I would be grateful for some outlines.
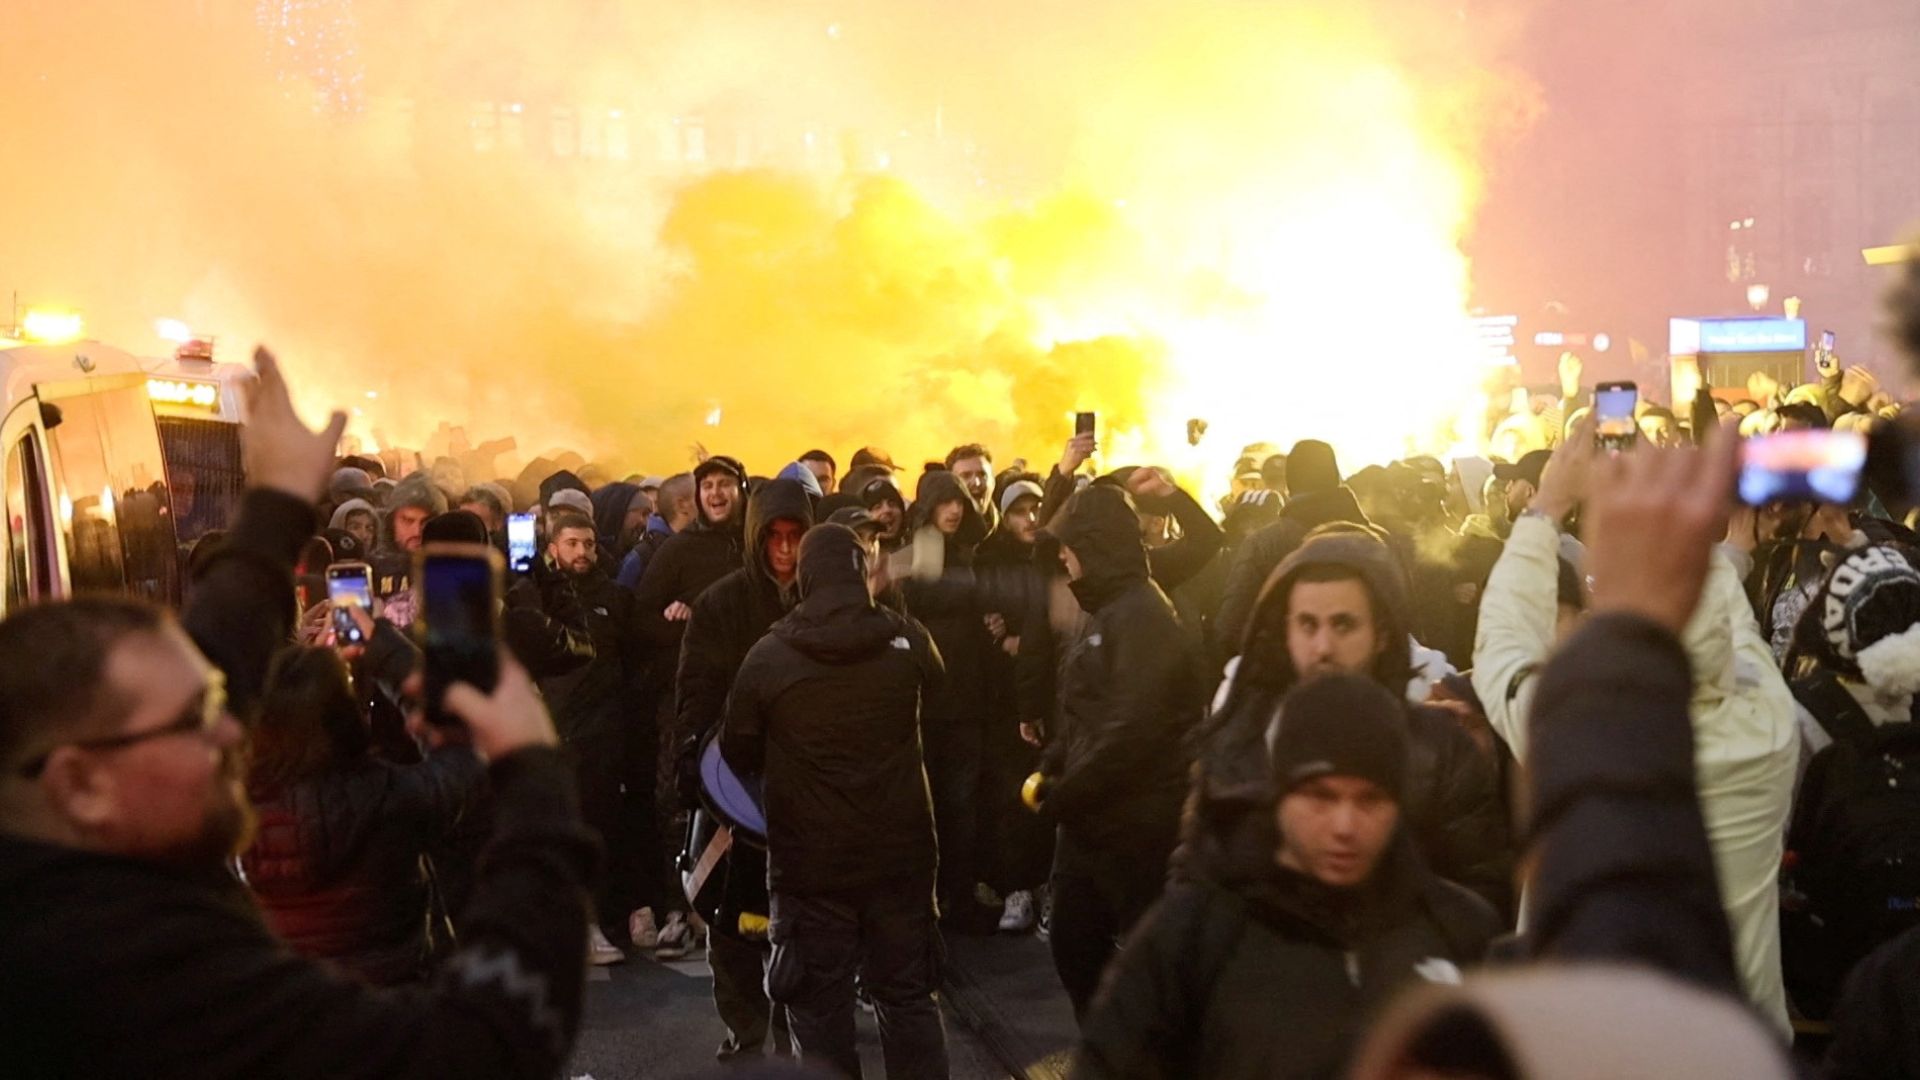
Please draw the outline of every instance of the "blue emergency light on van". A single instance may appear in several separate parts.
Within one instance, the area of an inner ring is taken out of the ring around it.
[[[1747,317],[1670,319],[1670,355],[1697,355],[1802,352],[1808,345],[1806,320],[1761,316]]]

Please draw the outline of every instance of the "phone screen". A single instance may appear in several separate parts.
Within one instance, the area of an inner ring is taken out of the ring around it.
[[[328,598],[332,606],[332,623],[337,644],[356,645],[365,644],[365,636],[351,617],[350,610],[355,606],[371,615],[373,602],[370,566],[364,562],[351,561],[331,564],[326,571]]]
[[[1832,330],[1822,332],[1820,339],[1820,348],[1825,352],[1830,352],[1834,349],[1836,336]]]
[[[1742,502],[1756,507],[1783,500],[1812,501],[1841,504],[1850,503],[1857,494],[1868,453],[1868,440],[1863,433],[1815,429],[1777,433],[1752,439],[1744,443],[1737,491]]]
[[[1601,445],[1616,448],[1631,444],[1637,434],[1635,415],[1638,396],[1637,386],[1631,383],[1603,383],[1596,389],[1594,397],[1595,436]]]
[[[1097,416],[1095,412],[1076,412],[1075,417],[1075,435],[1089,435],[1095,433]]]
[[[537,544],[535,515],[531,513],[509,515],[507,524],[509,565],[513,572],[522,574],[530,572],[537,552]]]
[[[424,653],[426,713],[429,722],[442,725],[458,724],[440,705],[446,688],[461,681],[489,693],[498,681],[498,557],[490,550],[469,545],[450,545],[444,548],[429,547],[421,553],[417,578],[419,594],[419,614],[414,625]]]

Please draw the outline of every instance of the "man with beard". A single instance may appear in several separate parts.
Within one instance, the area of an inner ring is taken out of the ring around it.
[[[754,492],[745,513],[748,545],[743,563],[704,591],[692,605],[680,654],[673,742],[677,749],[681,803],[688,811],[700,807],[696,762],[702,740],[721,723],[735,678],[750,649],[797,601],[797,563],[800,540],[812,523],[812,504],[800,481],[776,478]],[[710,923],[708,961],[713,972],[715,1005],[729,1033],[717,1056],[723,1060],[760,1054],[775,1018],[763,987],[768,907],[765,855],[745,843],[734,843],[724,862],[710,872],[716,886],[702,893],[703,915]],[[775,1029],[775,1050],[784,1053],[784,1030]],[[697,863],[703,851],[687,852]]]
[[[872,602],[863,545],[851,529],[830,524],[809,532],[800,546],[799,604],[753,647],[739,671],[720,740],[726,759],[744,772],[764,777],[769,836],[766,859],[771,896],[773,953],[766,984],[775,1001],[790,1009],[795,1040],[804,1064],[822,1063],[858,1077],[854,996],[856,972],[877,1010],[887,1076],[940,1080],[948,1071],[936,990],[938,941],[932,898],[936,850],[921,750],[919,708],[924,692],[941,678],[939,654],[919,624]]]
[[[1369,675],[1387,691],[1403,698],[1412,671],[1406,577],[1387,546],[1370,531],[1334,524],[1312,535],[1272,573],[1250,617],[1240,655],[1218,700],[1197,769],[1181,869],[1187,876],[1231,885],[1247,872],[1262,872],[1273,847],[1271,822],[1260,809],[1275,797],[1265,762],[1277,730],[1273,723],[1278,704],[1293,687],[1322,674]],[[1435,873],[1475,891],[1504,913],[1512,900],[1512,852],[1492,764],[1451,716],[1435,708],[1409,705],[1404,708],[1410,768],[1403,809],[1415,846]]]
[[[631,871],[623,856],[632,845],[621,833],[621,772],[625,742],[634,718],[628,690],[638,670],[642,645],[630,593],[616,586],[600,559],[594,521],[567,509],[549,514],[547,551],[527,576],[515,584],[506,597],[508,608],[533,608],[577,637],[591,642],[593,658],[572,670],[540,679],[540,688],[550,707],[563,746],[575,769],[584,819],[616,856],[621,880],[608,874],[597,899],[601,920],[632,909],[614,889],[629,890]],[[589,932],[594,964],[620,963],[625,956],[596,924]]]
[[[224,547],[210,559],[181,623],[146,605],[108,598],[35,606],[0,623],[0,969],[0,1060],[13,1076],[551,1076],[567,1058],[582,1003],[586,877],[595,858],[593,839],[578,824],[550,722],[522,668],[503,657],[500,684],[490,698],[463,684],[448,691],[444,705],[466,723],[462,733],[489,762],[496,818],[488,859],[463,919],[462,942],[431,989],[401,996],[368,988],[293,954],[269,934],[227,867],[247,832],[238,748],[272,653],[292,632],[293,557],[314,530],[314,503],[346,416],[315,433],[298,421],[273,358],[262,350],[243,440],[252,484]]]
[[[417,472],[395,487],[386,502],[387,512],[380,541],[370,558],[375,595],[383,598],[405,592],[410,586],[413,556],[422,546],[427,519],[448,511],[447,497],[422,474]]]

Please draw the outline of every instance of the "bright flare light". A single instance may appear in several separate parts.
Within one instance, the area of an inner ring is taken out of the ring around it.
[[[25,338],[38,344],[61,344],[79,339],[82,335],[84,327],[83,319],[78,313],[48,309],[31,309],[24,314],[21,323],[21,331]]]
[[[192,339],[192,332],[188,325],[182,320],[171,318],[163,318],[156,321],[155,326],[155,332],[162,339],[177,345],[183,344]]]

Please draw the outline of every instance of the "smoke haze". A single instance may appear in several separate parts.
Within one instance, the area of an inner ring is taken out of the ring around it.
[[[0,67],[0,128],[9,134],[0,287],[87,313],[90,336],[156,354],[153,320],[173,316],[219,338],[222,359],[240,359],[256,338],[278,349],[310,405],[349,404],[362,438],[417,447],[442,419],[518,439],[523,456],[564,444],[642,472],[675,471],[695,440],[768,473],[808,446],[886,445],[904,464],[970,440],[1049,461],[1077,409],[1099,410],[1110,454],[1181,456],[1186,418],[1208,418],[1211,463],[1251,440],[1329,436],[1357,460],[1404,453],[1403,430],[1442,447],[1479,370],[1464,309],[1470,270],[1457,245],[1478,200],[1485,162],[1536,114],[1533,92],[1501,63],[1513,13],[1390,3],[919,3],[379,3],[345,0],[58,3],[16,0],[5,31],[14,61]]]

